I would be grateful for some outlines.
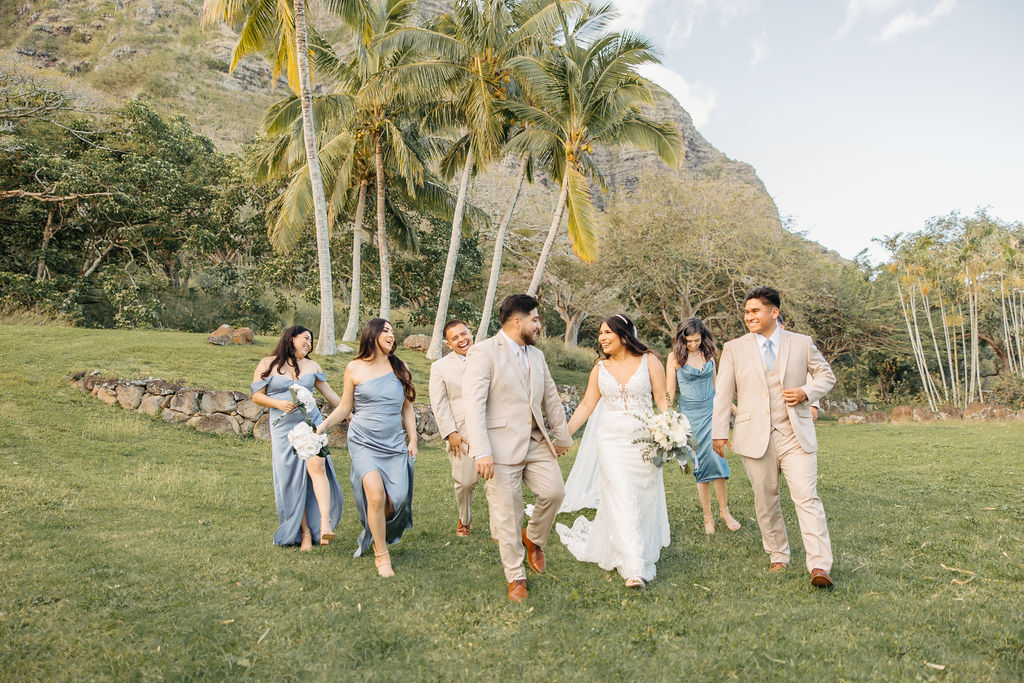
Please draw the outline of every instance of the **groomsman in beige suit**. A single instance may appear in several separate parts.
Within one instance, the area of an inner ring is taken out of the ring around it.
[[[726,444],[741,456],[754,492],[755,511],[772,572],[784,571],[790,563],[790,550],[779,498],[780,472],[785,478],[796,509],[812,585],[823,588],[834,585],[830,575],[833,559],[824,509],[817,492],[817,443],[810,405],[823,397],[835,385],[835,377],[830,367],[809,337],[784,330],[777,323],[781,302],[779,293],[771,287],[757,287],[746,294],[745,320],[751,333],[724,344],[716,383],[712,424],[713,450],[723,457]],[[728,442],[731,407],[737,402],[732,444]]]
[[[492,532],[498,542],[507,582],[509,599],[517,603],[527,598],[526,574],[523,566],[524,546],[532,570],[539,574],[545,571],[546,561],[543,551],[559,507],[564,497],[564,483],[556,458],[567,452],[572,443],[562,405],[542,352],[534,346],[540,325],[537,300],[525,294],[507,296],[500,308],[501,329],[495,336],[470,347],[462,386],[470,451],[478,472],[485,480]],[[522,527],[524,512],[522,489],[523,483],[537,496],[533,514],[526,528]]]
[[[440,433],[445,440],[445,446],[451,462],[455,493],[459,516],[455,535],[462,537],[469,536],[471,531],[471,507],[474,491],[480,478],[476,470],[475,463],[469,454],[469,442],[466,437],[465,412],[463,397],[463,384],[467,354],[474,341],[465,321],[451,320],[443,328],[445,343],[452,351],[431,365],[429,386],[431,407]]]

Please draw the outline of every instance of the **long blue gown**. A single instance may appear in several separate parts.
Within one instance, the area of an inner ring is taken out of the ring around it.
[[[679,409],[689,420],[698,444],[695,460],[696,464],[694,474],[697,482],[702,483],[729,477],[729,467],[727,461],[712,451],[711,427],[713,404],[715,393],[713,378],[715,365],[714,360],[708,360],[700,370],[690,365],[684,364],[677,369],[677,383],[679,391],[678,403]]]
[[[393,517],[386,519],[386,538],[388,543],[397,543],[405,530],[412,527],[412,498],[414,462],[407,449],[401,414],[405,399],[403,385],[393,372],[356,385],[354,393],[354,410],[347,434],[351,465],[350,476],[357,512],[363,525],[354,557],[358,557],[372,546],[373,541],[367,522],[367,504],[361,480],[368,472],[378,471],[383,481],[387,497],[391,500],[394,511]]]
[[[288,432],[304,418],[299,410],[286,414],[275,408],[270,408],[269,413],[272,453],[273,480],[276,505],[279,519],[279,526],[274,535],[274,544],[283,546],[301,544],[301,521],[305,511],[314,543],[320,543],[321,514],[304,461],[298,458],[287,437]],[[324,372],[303,374],[296,381],[276,374],[251,384],[252,394],[265,387],[269,398],[291,400],[289,388],[295,382],[312,391],[316,380],[325,380]],[[331,498],[329,514],[332,528],[338,524],[342,513],[342,492],[330,456],[326,457],[326,470]],[[323,417],[315,407],[310,416],[318,426]],[[284,419],[275,426],[274,422],[283,415]]]

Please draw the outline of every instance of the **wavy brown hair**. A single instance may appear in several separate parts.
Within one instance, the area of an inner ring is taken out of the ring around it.
[[[651,351],[650,349],[638,339],[635,325],[628,317],[621,313],[615,314],[601,321],[607,325],[611,331],[619,337],[621,343],[632,355],[641,356]],[[598,360],[603,360],[609,357],[604,352],[598,344]]]
[[[262,374],[260,379],[264,379],[272,373],[276,374],[287,365],[294,369],[296,380],[300,375],[298,361],[295,355],[292,340],[301,334],[308,333],[313,337],[312,331],[302,325],[294,325],[285,329],[272,353],[274,360]],[[311,356],[307,354],[307,359]]]
[[[717,348],[712,333],[699,317],[690,317],[682,322],[677,329],[673,339],[673,353],[677,362],[681,366],[686,364],[689,352],[686,342],[686,337],[700,333],[701,339],[699,349],[705,360],[712,360],[717,364]]]
[[[380,318],[375,318],[366,323],[360,335],[358,353],[355,359],[360,360],[370,360],[374,358],[379,349],[377,342],[378,338],[390,322]],[[416,391],[409,368],[402,360],[395,355],[396,342],[387,356],[395,376],[403,385],[405,397],[409,402],[414,402],[416,395]]]

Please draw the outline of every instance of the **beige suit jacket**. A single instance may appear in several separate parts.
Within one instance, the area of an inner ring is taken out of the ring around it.
[[[458,432],[465,437],[465,413],[463,399],[463,382],[466,365],[466,361],[460,358],[456,353],[452,352],[431,364],[429,386],[431,408],[441,436],[445,438],[453,432]]]
[[[712,439],[728,439],[731,404],[738,403],[731,449],[746,457],[761,458],[766,452],[771,431],[771,408],[767,380],[757,341],[753,332],[730,341],[724,345],[716,382],[712,424]],[[808,336],[782,330],[777,363],[783,388],[801,387],[808,396],[806,402],[786,408],[795,435],[802,448],[808,453],[817,453],[816,433],[808,405],[820,400],[835,384],[835,377],[829,365]]]
[[[535,347],[526,346],[530,372],[528,382],[516,365],[516,356],[503,335],[499,334],[471,347],[468,353],[463,384],[463,399],[467,437],[470,443],[470,455],[475,458],[491,455],[496,464],[511,465],[523,463],[529,450],[534,421],[539,426],[551,455],[555,457],[555,446],[568,447],[572,444],[563,407],[542,352]],[[546,419],[551,435],[544,427]]]

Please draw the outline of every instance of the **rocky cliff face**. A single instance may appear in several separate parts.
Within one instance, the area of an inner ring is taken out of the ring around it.
[[[263,110],[287,90],[279,84],[275,94],[268,65],[257,57],[246,57],[231,74],[227,72],[235,36],[222,25],[203,30],[199,24],[203,0],[6,0],[0,4],[0,56],[21,66],[42,68],[111,105],[128,96],[145,95],[166,111],[183,114],[225,150],[237,150],[256,133]],[[671,97],[662,97],[655,103],[654,114],[677,124],[685,141],[686,155],[680,173],[725,177],[766,192],[752,166],[725,157],[697,131],[688,113]],[[514,259],[518,248],[524,255],[533,250],[534,235],[546,229],[558,189],[552,182],[542,177],[526,188],[512,228],[522,239],[520,245],[510,245]],[[642,173],[673,173],[650,154],[630,148],[598,151],[598,161],[612,193],[634,187]],[[471,198],[498,220],[503,213],[516,168],[512,160],[499,164],[474,180]],[[312,20],[329,37],[340,40],[344,33],[336,20],[322,12]],[[420,0],[420,16],[431,16],[450,7],[450,0]],[[597,205],[603,207],[610,197],[594,194]]]

